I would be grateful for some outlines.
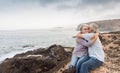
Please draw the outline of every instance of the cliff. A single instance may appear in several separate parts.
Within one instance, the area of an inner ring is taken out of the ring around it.
[[[87,22],[87,24],[93,23],[97,23],[99,26],[99,30],[102,31],[120,31],[120,19],[115,19],[111,20],[103,20],[99,21]],[[80,25],[82,24],[80,24],[78,25],[76,30],[79,30],[80,29]]]

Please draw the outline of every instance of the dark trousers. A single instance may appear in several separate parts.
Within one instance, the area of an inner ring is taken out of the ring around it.
[[[87,61],[83,62],[80,69],[79,68],[80,71],[78,72],[83,73],[89,73],[90,70],[100,67],[103,63],[104,62],[100,61],[97,59],[93,57],[89,57],[89,59]]]

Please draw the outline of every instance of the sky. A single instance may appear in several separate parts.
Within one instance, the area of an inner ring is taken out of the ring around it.
[[[120,17],[120,0],[0,0],[0,30],[9,30],[26,29],[45,29],[57,27],[63,27],[65,28],[78,27],[76,26],[82,23],[93,21],[103,20],[114,19],[119,19]]]

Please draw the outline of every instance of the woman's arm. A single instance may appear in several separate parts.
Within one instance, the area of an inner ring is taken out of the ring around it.
[[[95,33],[91,38],[92,43],[96,43],[95,42],[99,36],[99,33]]]
[[[100,35],[98,34],[100,33],[96,33],[90,38],[92,39],[96,38],[94,37],[96,36]]]

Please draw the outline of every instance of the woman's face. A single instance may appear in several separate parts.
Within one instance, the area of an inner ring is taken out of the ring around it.
[[[83,33],[89,33],[90,31],[89,27],[87,26],[83,26],[82,30],[80,31]]]

